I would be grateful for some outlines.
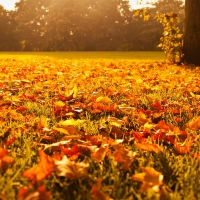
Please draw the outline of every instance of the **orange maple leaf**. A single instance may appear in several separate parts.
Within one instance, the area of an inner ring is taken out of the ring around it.
[[[192,140],[191,138],[186,140],[182,143],[176,142],[174,144],[174,148],[177,153],[182,154],[190,153],[190,149],[193,143],[193,138]]]
[[[188,128],[194,131],[198,130],[200,127],[200,116],[196,117],[194,117],[188,124]]]
[[[120,165],[121,168],[126,171],[127,170],[128,170],[130,166],[133,161],[134,157],[135,157],[136,153],[131,151],[126,150],[123,145],[117,145],[119,146],[114,146],[114,147],[116,150],[113,154],[115,161],[117,161]]]
[[[149,167],[141,167],[143,173],[139,173],[132,176],[131,178],[134,180],[139,181],[143,183],[139,190],[141,192],[145,192],[150,188],[157,192],[159,191],[159,185],[160,187],[163,183],[163,175],[159,172],[154,169],[155,168]]]
[[[47,193],[45,186],[41,186],[37,189],[38,190],[32,193],[29,193],[28,189],[27,189],[24,187],[21,188],[18,192],[17,200],[26,200],[31,199],[44,200],[48,200],[50,198],[51,192],[48,191]]]
[[[107,151],[108,151],[108,146],[104,147],[101,147],[95,152],[91,154],[92,159],[98,162],[102,162],[103,161]]]
[[[103,180],[99,179],[98,178],[96,186],[92,184],[91,183],[92,188],[90,192],[92,196],[93,200],[114,200],[112,199],[108,196],[102,191],[101,190],[101,185],[102,181]]]
[[[156,144],[142,143],[137,143],[136,146],[141,150],[149,151],[152,152],[152,151],[157,153],[161,151],[162,150],[161,147],[160,147]]]
[[[14,159],[10,156],[9,157],[8,150],[6,149],[4,149],[0,147],[0,170],[2,170],[4,172],[8,169],[9,165],[13,165],[15,163]]]
[[[39,154],[40,160],[37,166],[34,167],[23,172],[22,176],[34,182],[39,182],[48,177],[54,169],[55,168],[54,161],[52,158],[47,155],[41,150],[40,149]]]

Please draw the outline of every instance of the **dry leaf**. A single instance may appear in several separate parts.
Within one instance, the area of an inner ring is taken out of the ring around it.
[[[188,128],[194,131],[198,130],[200,127],[200,116],[196,117],[194,117],[188,124]]]
[[[4,149],[0,147],[0,170],[3,170],[1,171],[6,172],[7,168],[8,170],[9,165],[13,165],[15,163],[14,159],[10,156],[9,155],[7,149]]]
[[[157,192],[159,191],[159,186],[163,184],[163,175],[159,172],[157,172],[154,168],[150,167],[141,167],[143,173],[139,173],[132,176],[132,179],[138,181],[142,182],[143,183],[140,189],[139,190],[140,192],[144,192],[145,193],[150,188]]]
[[[47,193],[45,186],[40,186],[35,192],[31,193],[28,192],[28,189],[24,188],[24,187],[19,190],[18,192],[18,196],[17,200],[46,200],[50,199],[51,192],[48,191]]]
[[[70,120],[60,121],[59,124],[61,126],[76,126],[80,124],[81,123],[85,122],[87,120],[80,120],[68,119]]]
[[[114,200],[112,199],[108,196],[102,191],[101,190],[101,184],[102,180],[100,178],[99,180],[98,178],[96,186],[92,185],[94,184],[91,184],[92,188],[90,192],[92,196],[93,200]]]
[[[181,154],[190,153],[190,149],[193,143],[193,140],[191,139],[186,139],[183,143],[175,142],[174,144],[174,148],[177,153]]]
[[[147,151],[152,152],[152,151],[157,153],[161,151],[163,149],[161,147],[156,144],[142,143],[137,143],[136,145],[140,150],[144,150]]]
[[[68,156],[63,156],[62,160],[58,161],[55,161],[56,169],[56,173],[57,171],[58,176],[62,176],[66,177],[71,180],[82,178],[84,178],[88,176],[89,164],[90,163],[82,163],[84,162],[77,163],[73,161],[71,161],[66,157]]]
[[[112,102],[112,100],[108,97],[101,97],[103,96],[99,97],[96,99],[97,104],[98,103],[111,104]]]
[[[108,151],[108,146],[104,147],[100,147],[96,152],[92,153],[91,158],[96,161],[98,162],[102,162],[103,161],[107,151]]]
[[[52,158],[47,155],[41,150],[40,149],[39,154],[40,160],[37,166],[34,167],[23,172],[22,176],[34,182],[39,182],[48,177],[54,169],[54,162]]]
[[[121,145],[114,146],[114,147],[116,150],[113,154],[115,161],[117,161],[119,164],[121,168],[121,169],[125,170],[125,171],[129,169],[130,166],[133,161],[134,157],[135,157],[136,153],[131,151],[126,150],[123,145],[119,144]]]

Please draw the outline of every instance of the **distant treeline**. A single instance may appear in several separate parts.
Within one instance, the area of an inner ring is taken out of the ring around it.
[[[7,11],[0,5],[0,51],[136,51],[161,50],[156,47],[160,42],[160,38],[163,31],[162,25],[157,22],[154,17],[157,12],[161,13],[174,12],[179,13],[183,22],[184,10],[181,0],[159,0],[153,7],[146,9],[151,16],[148,21],[144,21],[142,17],[134,15],[135,10],[132,10],[129,4],[129,0],[44,0],[20,0],[16,5],[16,11]],[[180,23],[181,31],[183,28],[183,23]]]

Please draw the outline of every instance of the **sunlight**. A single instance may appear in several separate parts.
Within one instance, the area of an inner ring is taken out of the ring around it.
[[[0,0],[0,5],[1,5],[7,10],[14,10],[15,8],[15,3],[19,1],[20,0],[8,0],[10,1],[6,0]]]
[[[130,4],[133,9],[137,9],[142,8],[146,6],[149,6],[147,7],[151,6],[150,2],[151,3],[158,1],[156,0],[141,0],[141,2],[140,4],[140,0],[129,0],[130,2]]]
[[[158,0],[142,0],[142,3],[138,3],[141,1],[137,0],[129,0],[130,2],[131,7],[134,9],[138,9],[143,7],[146,6],[146,3],[156,2]],[[14,10],[15,8],[15,3],[19,1],[20,0],[0,0],[0,5],[2,5],[5,9],[10,10]]]

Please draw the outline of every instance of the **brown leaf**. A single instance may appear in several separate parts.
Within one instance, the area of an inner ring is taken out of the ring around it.
[[[82,178],[84,178],[88,176],[89,164],[90,163],[85,163],[83,162],[77,163],[73,161],[71,161],[66,157],[68,156],[63,156],[62,160],[58,161],[55,161],[56,169],[56,173],[57,171],[58,176],[62,176],[66,177],[71,180]]]

